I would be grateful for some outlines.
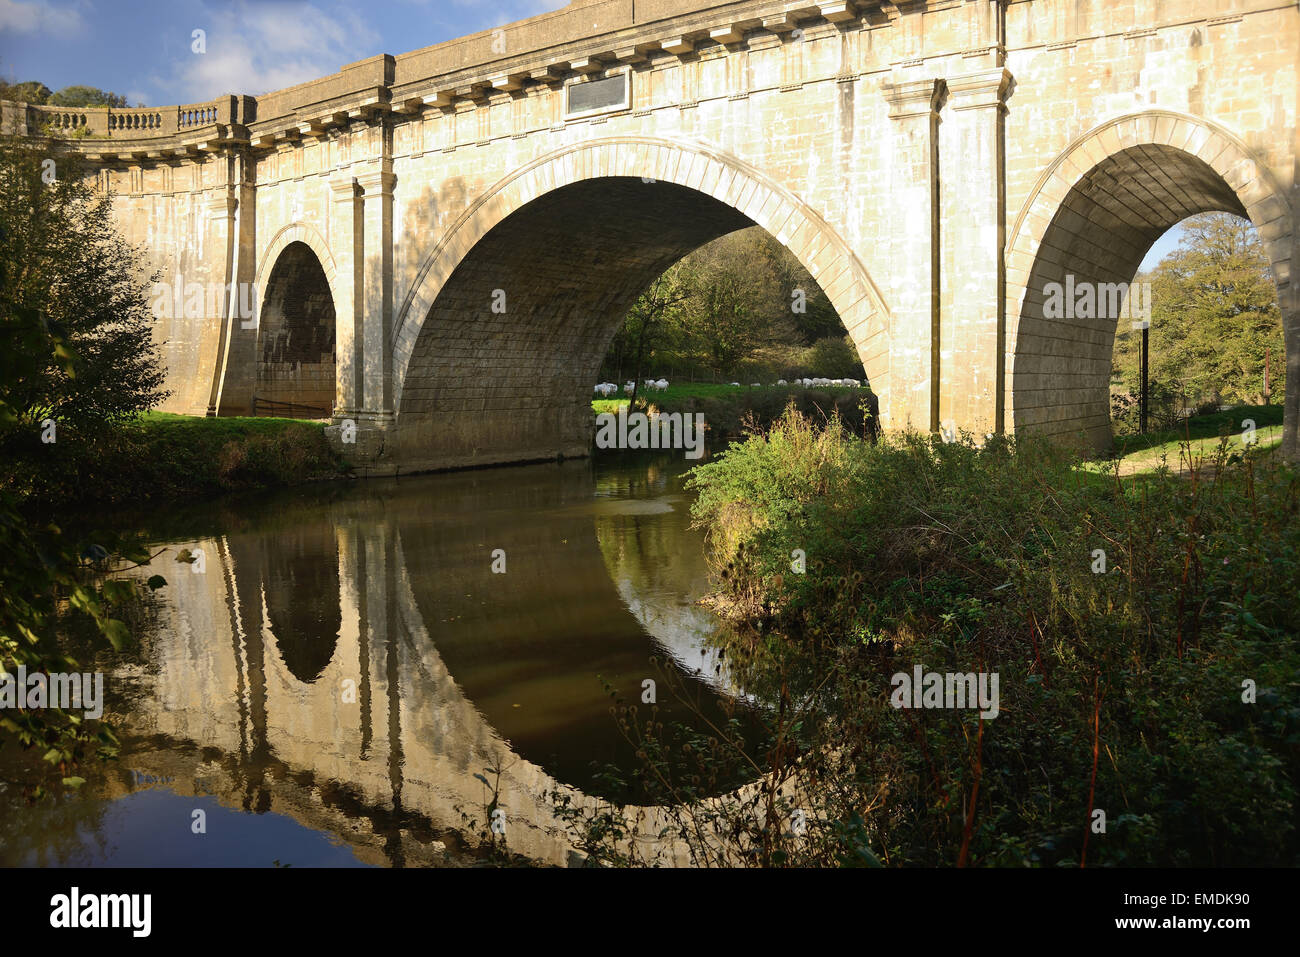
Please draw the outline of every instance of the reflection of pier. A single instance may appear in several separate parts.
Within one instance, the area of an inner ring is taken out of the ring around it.
[[[538,469],[531,483],[521,483],[518,470],[408,481],[321,505],[266,514],[251,523],[260,530],[175,543],[169,549],[204,549],[204,573],[155,559],[168,578],[166,616],[158,633],[145,643],[153,693],[119,722],[132,737],[156,744],[157,751],[132,754],[133,767],[188,782],[250,812],[276,810],[352,843],[363,857],[407,864],[429,859],[428,843],[438,832],[462,828],[461,810],[480,816],[490,796],[475,774],[501,762],[500,805],[507,811],[507,843],[512,850],[543,862],[566,863],[569,849],[555,827],[547,791],[566,788],[577,803],[594,807],[597,800],[570,789],[592,758],[616,756],[616,731],[596,671],[634,703],[650,666],[643,660],[653,649],[610,581],[592,520],[589,464]],[[492,575],[491,552],[505,549],[509,572]]]

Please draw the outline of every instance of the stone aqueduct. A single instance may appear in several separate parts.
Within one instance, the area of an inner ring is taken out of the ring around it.
[[[354,458],[381,472],[586,454],[591,383],[622,312],[655,274],[705,241],[754,223],[778,237],[819,281],[857,345],[889,428],[1031,431],[1101,446],[1109,441],[1108,377],[1116,320],[1047,320],[1042,289],[1051,281],[1129,282],[1154,239],[1191,213],[1220,210],[1250,217],[1265,244],[1279,295],[1287,344],[1286,455],[1298,454],[1300,318],[1295,284],[1300,16],[1295,0],[575,0],[560,11],[399,56],[379,55],[291,89],[188,106],[129,110],[72,110],[5,104],[4,126],[76,151],[115,198],[121,225],[165,277],[208,284],[255,284],[259,321],[242,321],[236,295],[219,298],[201,317],[160,322],[174,412],[245,415],[257,400],[315,406],[358,424]]]

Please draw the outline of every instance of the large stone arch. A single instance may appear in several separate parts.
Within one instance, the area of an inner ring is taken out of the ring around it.
[[[782,242],[800,260],[826,292],[857,346],[873,388],[885,394],[889,387],[888,350],[889,313],[882,296],[860,261],[834,229],[799,197],[754,167],[704,144],[645,137],[613,137],[571,145],[534,160],[485,191],[444,235],[426,259],[396,315],[393,339],[394,406],[399,420],[411,404],[408,377],[416,344],[435,303],[458,268],[493,230],[537,201],[577,184],[619,180],[668,185],[689,190],[736,213],[737,226],[758,224]]]
[[[1151,110],[1110,119],[1071,143],[1041,174],[1013,225],[1007,256],[1007,420],[1013,427],[1102,448],[1110,442],[1108,383],[1116,319],[1087,322],[1050,320],[1043,316],[1043,288],[1068,274],[1089,282],[1130,282],[1154,240],[1179,220],[1201,212],[1222,211],[1245,216],[1255,225],[1270,261],[1283,317],[1289,383],[1283,453],[1294,458],[1300,402],[1300,336],[1291,271],[1295,252],[1294,213],[1285,191],[1269,169],[1238,137],[1212,121],[1168,110]]]

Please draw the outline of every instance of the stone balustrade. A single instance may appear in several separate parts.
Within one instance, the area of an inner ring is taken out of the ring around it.
[[[244,103],[249,97],[225,96],[208,102],[175,106],[125,108],[101,107],[84,107],[78,108],[29,104],[6,101],[0,102],[3,131],[13,134],[75,140],[88,139],[142,140],[200,133],[208,138],[216,128],[245,122]]]

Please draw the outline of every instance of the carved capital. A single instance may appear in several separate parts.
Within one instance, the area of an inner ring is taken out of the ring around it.
[[[351,202],[355,200],[357,195],[357,179],[350,174],[331,178],[328,183],[334,202]]]
[[[890,119],[900,119],[919,116],[931,116],[937,113],[942,102],[945,88],[944,80],[936,77],[883,83],[883,91],[890,108]]]
[[[991,107],[1004,108],[1006,97],[1013,84],[1013,76],[1004,66],[947,77],[946,83],[951,98],[953,108],[959,110],[987,108]]]
[[[366,199],[370,199],[382,196],[391,196],[396,179],[395,174],[390,171],[380,170],[370,170],[357,174],[355,181],[362,190]]]

